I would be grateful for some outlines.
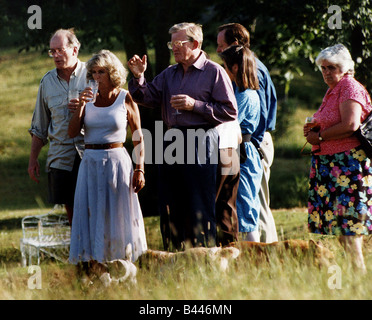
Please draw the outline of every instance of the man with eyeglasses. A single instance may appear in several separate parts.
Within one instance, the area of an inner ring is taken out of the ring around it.
[[[208,59],[202,49],[203,34],[201,26],[193,23],[179,23],[170,28],[171,40],[167,45],[173,52],[176,64],[169,67],[155,77],[151,83],[147,82],[144,75],[147,65],[147,59],[146,55],[141,58],[135,54],[128,62],[128,66],[135,78],[130,80],[128,87],[133,98],[138,104],[148,107],[162,107],[162,119],[169,130],[165,134],[164,145],[164,151],[172,144],[178,142],[177,135],[182,136],[184,145],[180,148],[185,152],[174,164],[167,163],[167,158],[159,167],[159,193],[161,226],[164,248],[169,249],[172,243],[174,249],[183,249],[188,246],[216,246],[216,221],[215,214],[216,174],[218,159],[211,161],[211,153],[214,141],[218,142],[218,135],[215,127],[223,122],[232,121],[237,118],[237,106],[231,82],[226,72],[222,67]],[[205,163],[198,156],[198,138],[194,137],[195,130],[205,130],[211,139],[204,140],[208,150]],[[176,139],[170,142],[166,137],[172,133]],[[218,144],[213,151],[218,152]],[[191,163],[190,158],[196,162]]]
[[[64,204],[69,218],[70,226],[72,221],[74,193],[78,169],[84,146],[84,138],[82,133],[73,139],[69,138],[67,131],[74,105],[69,105],[68,96],[69,89],[73,88],[82,91],[86,86],[86,71],[85,64],[78,59],[80,44],[72,29],[59,29],[51,36],[49,55],[54,61],[56,68],[46,73],[41,80],[29,132],[32,138],[28,169],[29,177],[39,184],[40,170],[38,159],[42,147],[50,142],[46,166],[48,174],[48,201],[53,204]]]

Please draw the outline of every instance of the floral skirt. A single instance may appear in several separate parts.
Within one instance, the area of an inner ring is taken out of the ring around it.
[[[363,149],[360,146],[352,150],[331,155],[313,155],[311,162],[308,201],[308,224],[310,232],[315,233],[331,235],[367,235],[372,233],[372,175],[371,160],[367,158]]]

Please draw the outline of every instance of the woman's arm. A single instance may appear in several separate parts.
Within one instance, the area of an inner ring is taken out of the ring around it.
[[[141,123],[139,110],[137,104],[133,100],[129,92],[128,92],[126,96],[125,104],[127,109],[127,117],[130,128],[131,128],[133,145],[134,145],[135,159],[136,166],[134,170],[133,178],[133,182],[134,190],[137,194],[145,185],[144,168],[144,162],[145,156],[144,141],[141,127]]]
[[[84,90],[80,95],[79,99],[74,99],[70,101],[69,106],[70,112],[74,113],[69,123],[68,132],[69,137],[72,138],[76,137],[79,134],[84,122],[85,110],[85,108],[86,102],[90,100],[93,96],[92,89],[88,87],[84,89]]]
[[[76,110],[75,111],[69,123],[68,132],[69,137],[72,138],[76,137],[79,133],[83,125],[85,112],[85,103],[80,100]]]
[[[330,140],[341,139],[349,137],[358,129],[361,123],[361,117],[362,109],[361,105],[357,102],[353,100],[346,100],[345,102],[341,103],[339,108],[341,117],[341,121],[335,125],[319,132],[310,131],[307,136],[307,141],[312,144],[315,145],[320,143],[319,136],[324,140]]]

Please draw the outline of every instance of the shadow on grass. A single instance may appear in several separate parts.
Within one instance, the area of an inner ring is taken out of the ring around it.
[[[16,218],[4,219],[0,220],[0,231],[7,231],[21,229],[21,227],[22,217],[20,218]]]

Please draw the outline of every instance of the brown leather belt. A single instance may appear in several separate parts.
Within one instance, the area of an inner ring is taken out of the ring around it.
[[[85,148],[88,149],[97,149],[95,150],[102,149],[106,149],[121,148],[125,145],[124,144],[123,142],[114,142],[116,143],[98,144],[85,144]]]

